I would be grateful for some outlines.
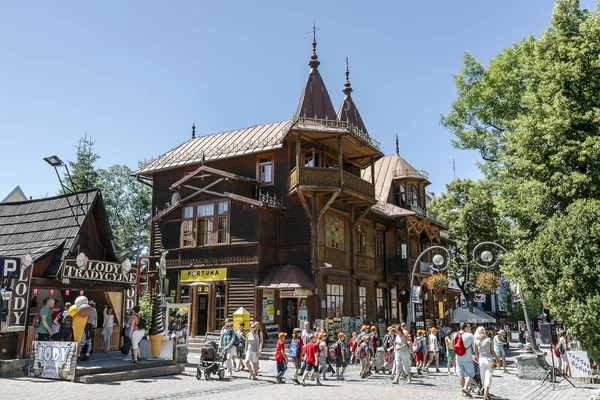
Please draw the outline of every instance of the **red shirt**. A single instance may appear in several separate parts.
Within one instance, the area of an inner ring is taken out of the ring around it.
[[[300,338],[298,338],[297,341],[298,350],[297,353],[297,357],[294,358],[296,359],[301,359],[302,357],[302,353],[304,346],[303,340]]]
[[[284,342],[281,340],[280,339],[277,343],[276,348],[275,361],[282,362],[286,361],[283,355],[282,352],[284,352]]]
[[[306,347],[306,363],[312,364],[316,364],[316,355],[318,352],[318,346],[316,343],[310,342]]]

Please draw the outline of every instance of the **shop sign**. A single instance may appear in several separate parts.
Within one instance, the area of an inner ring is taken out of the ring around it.
[[[397,293],[397,289],[396,287],[392,287],[390,291],[391,299],[391,303],[390,301],[391,307],[391,318],[394,319],[398,318],[398,312]]]
[[[263,323],[267,324],[268,323],[273,323],[275,320],[275,306],[274,289],[264,289],[263,292]]]
[[[21,266],[18,278],[12,280],[11,286],[13,290],[13,294],[10,301],[9,308],[8,325],[7,332],[20,332],[26,330],[27,322],[27,313],[29,309],[29,297],[33,264],[26,265],[24,262]]]
[[[416,303],[420,303],[422,302],[421,295],[421,287],[419,286],[414,286],[412,287],[411,296],[411,302]]]
[[[84,268],[78,267],[75,259],[64,260],[62,271],[63,278],[73,279],[98,281],[122,283],[133,284],[137,283],[137,271],[132,268],[127,271],[122,264],[110,262],[90,260]]]
[[[227,268],[208,268],[206,269],[201,269],[185,270],[181,271],[180,278],[180,282],[205,282],[222,281],[226,281],[227,277]]]
[[[137,298],[136,293],[136,288],[135,286],[131,286],[125,291],[124,298],[123,307],[124,305],[124,313],[121,315],[125,315],[125,314],[128,310],[132,310],[136,303]]]
[[[218,345],[220,342],[220,334],[210,333],[212,332],[207,332],[205,335],[205,341],[204,343],[214,342]]]
[[[590,378],[595,372],[591,369],[589,354],[585,351],[568,351],[566,352],[572,377],[577,378]]]
[[[17,257],[0,257],[0,278],[18,279],[19,275],[21,262],[21,259]]]
[[[312,290],[306,289],[296,289],[294,290],[280,290],[279,295],[280,293],[280,298],[305,298],[312,295]]]
[[[75,342],[55,342],[51,341],[43,342],[34,341],[32,344],[32,364],[29,375],[34,377],[52,379],[74,381],[78,357],[78,348],[79,344]]]

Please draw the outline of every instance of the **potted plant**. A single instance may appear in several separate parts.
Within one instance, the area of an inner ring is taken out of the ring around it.
[[[426,284],[429,289],[439,293],[446,289],[448,287],[449,281],[448,277],[442,273],[436,273],[427,278]]]
[[[497,276],[491,271],[482,271],[478,276],[476,280],[476,286],[480,291],[485,292],[493,292],[497,290],[499,286],[499,280]]]

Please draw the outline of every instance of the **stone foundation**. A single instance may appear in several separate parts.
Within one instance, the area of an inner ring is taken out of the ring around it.
[[[13,360],[0,360],[0,378],[17,378],[27,376],[28,374],[29,359],[15,359]]]
[[[546,368],[547,363],[546,362],[544,353],[539,353],[535,354],[523,354],[516,357],[518,368],[517,377],[520,379],[524,379],[543,380],[545,377],[549,369]]]

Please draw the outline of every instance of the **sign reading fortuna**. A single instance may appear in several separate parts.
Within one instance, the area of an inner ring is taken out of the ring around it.
[[[227,268],[209,268],[207,269],[203,269],[185,270],[181,271],[180,276],[180,282],[202,282],[221,281],[225,281],[227,278]]]
[[[65,260],[63,265],[62,272],[62,278],[111,282],[135,284],[137,280],[137,271],[133,268],[128,271],[120,264],[116,263],[101,261],[95,261],[91,260],[83,267],[78,267],[76,260]]]

